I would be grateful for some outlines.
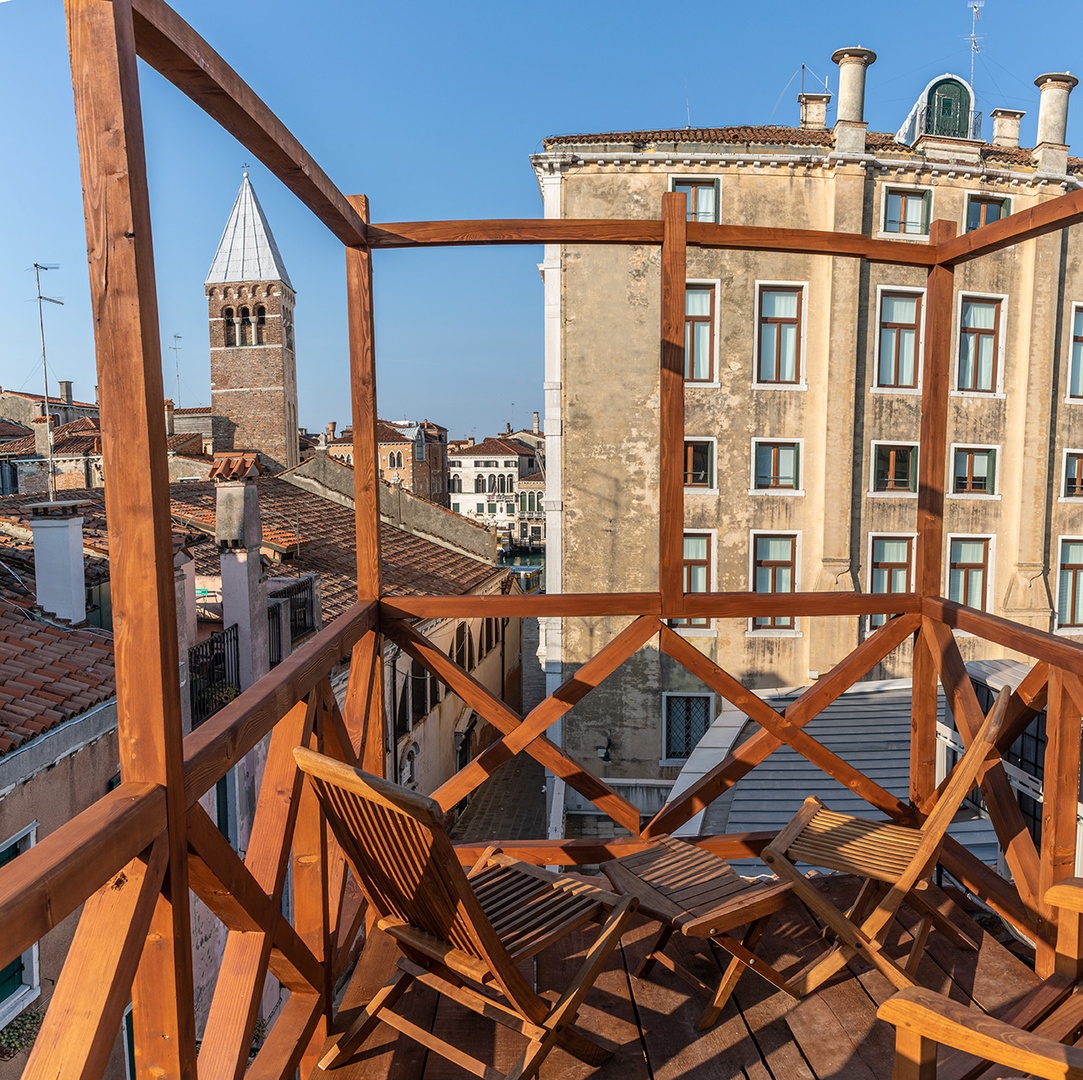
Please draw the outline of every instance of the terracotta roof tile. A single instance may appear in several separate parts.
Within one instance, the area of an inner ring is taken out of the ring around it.
[[[204,415],[208,416],[211,415],[211,406],[199,406],[195,407],[174,408],[174,416],[181,415],[190,415],[188,416]]]
[[[489,437],[480,442],[468,446],[458,447],[449,451],[449,456],[463,457],[494,455],[536,456],[536,450],[513,438]]]

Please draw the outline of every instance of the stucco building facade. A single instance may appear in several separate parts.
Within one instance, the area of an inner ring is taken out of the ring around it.
[[[686,591],[906,591],[912,587],[916,529],[916,479],[925,323],[925,270],[850,258],[689,248],[686,304],[684,572]],[[928,84],[897,135],[867,131],[863,95],[875,53],[857,48],[839,50],[838,119],[828,128],[826,94],[802,94],[800,125],[629,132],[548,138],[534,160],[547,218],[659,218],[664,192],[684,192],[690,221],[839,231],[925,244],[933,220],[948,219],[960,233],[1032,208],[1079,186],[1083,163],[1069,157],[1064,139],[1072,75],[1042,75],[1036,146],[1019,147],[1021,111],[994,109],[992,142],[985,142],[967,81],[948,74]],[[1083,635],[1083,248],[1078,226],[958,267],[955,284],[943,595],[1037,627]],[[628,552],[656,549],[658,536],[660,267],[657,247],[548,246],[545,253],[547,579],[550,593],[656,590],[655,561],[628,558]],[[722,704],[702,684],[647,645],[565,719],[563,742],[582,761],[597,764],[604,745],[609,777],[673,779]],[[757,687],[805,687],[876,628],[857,617],[779,619],[696,619],[678,631],[740,680]],[[624,621],[549,620],[544,629],[550,690],[618,631]],[[873,675],[910,675],[906,646]],[[963,637],[966,659],[990,655],[991,646]],[[622,400],[612,401],[613,372],[620,370]]]

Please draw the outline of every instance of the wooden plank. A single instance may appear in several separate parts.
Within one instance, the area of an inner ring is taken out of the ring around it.
[[[0,871],[0,925],[5,929],[0,938],[0,967],[8,964],[79,907],[83,901],[165,831],[165,789],[155,784],[125,782],[41,840]]]
[[[264,163],[345,245],[365,244],[366,224],[282,122],[235,72],[180,16],[161,0],[133,0],[136,41],[139,56],[169,80]]]
[[[246,1080],[286,1080],[294,1076],[300,1063],[303,1049],[309,1043],[322,1014],[319,995],[293,992],[278,1015],[251,1065],[245,1073]]]
[[[941,864],[959,881],[1006,921],[1032,939],[1037,933],[1038,917],[1036,912],[1024,905],[1015,886],[979,860],[965,847],[949,835],[945,838],[940,857]]]
[[[471,617],[571,617],[660,615],[661,607],[659,593],[569,594],[385,597],[380,602],[381,617],[385,619]],[[807,592],[768,594],[749,592],[691,593],[683,599],[688,613],[719,618],[747,618],[755,615],[838,616],[877,614],[895,615],[921,612],[921,597],[911,593],[886,594]]]
[[[184,740],[185,774],[185,796],[189,808],[247,754],[274,726],[288,708],[308,694],[375,624],[378,610],[375,603],[354,605],[231,702],[218,711]]]
[[[686,789],[677,799],[663,807],[643,830],[643,836],[650,837],[672,833],[764,760],[783,743],[768,731],[759,731],[729,753],[725,759]],[[914,615],[905,615],[892,620],[871,635],[786,710],[786,719],[798,726],[803,726],[878,663],[912,633],[919,623]]]
[[[682,192],[667,192],[662,199],[663,238],[661,252],[660,412],[658,533],[659,537],[658,579],[663,615],[675,618],[683,613],[684,449],[685,420],[684,415],[686,237],[687,198]]]
[[[920,447],[918,467],[917,591],[922,597],[939,596],[943,590],[943,523],[947,446],[947,418],[954,340],[952,317],[954,301],[954,272],[949,266],[934,266],[929,270],[925,300],[925,323],[922,380]],[[955,222],[940,219],[933,222],[930,229],[930,246],[944,244],[955,235]]]
[[[1074,191],[1013,214],[989,225],[954,238],[938,241],[934,253],[937,262],[951,264],[966,261],[1066,228],[1083,220],[1083,192]]]
[[[1018,803],[1001,764],[997,763],[980,777],[980,788],[999,842],[1012,873],[1014,882],[1024,905],[1041,916],[1049,910],[1040,899],[1038,854],[1026,826]],[[923,618],[923,633],[928,643],[960,735],[968,748],[985,719],[952,632],[944,624]]]
[[[1079,676],[1083,676],[1083,646],[1065,638],[1011,621],[995,615],[962,605],[939,596],[923,599],[922,614],[955,629],[959,629],[1023,654],[1043,661],[1050,665]]]
[[[164,785],[169,852],[167,894],[152,915],[155,937],[144,951],[133,988],[134,1024],[144,1043],[138,1060],[142,1071],[185,1076],[195,1071],[192,956],[185,830],[185,802],[172,535],[168,506],[168,470],[162,402],[164,398],[151,227],[135,41],[130,0],[67,0],[66,9],[85,215],[100,407],[103,470],[110,478],[105,495],[111,550],[124,553],[110,565],[117,691],[118,745],[122,779]]]
[[[1055,669],[1050,670],[1046,727],[1047,741],[1044,758],[1042,832],[1038,885],[1039,896],[1044,897],[1053,885],[1074,875],[1076,866],[1077,824],[1080,766],[1080,712],[1065,686],[1066,679],[1076,679]],[[1083,954],[1069,955],[1043,940],[1036,950],[1036,971],[1042,977],[1054,972],[1078,977],[1083,971]],[[1048,916],[1058,922],[1057,909],[1048,907]],[[1060,935],[1060,944],[1066,947],[1070,940],[1066,935]],[[1080,942],[1073,943],[1077,950]]]
[[[560,687],[531,710],[518,726],[488,747],[435,791],[431,796],[445,808],[452,807],[470,794],[504,763],[526,749],[554,723],[598,686],[626,660],[659,631],[659,623],[652,617],[644,616],[629,625],[562,683]]]
[[[382,664],[383,654],[383,638],[373,630],[355,645],[352,652],[343,719],[356,756],[364,771],[384,777],[386,770],[384,701]]]
[[[927,811],[936,793],[937,729],[938,707],[938,674],[929,645],[920,627],[913,639],[910,740],[910,798],[913,805],[923,811]]]
[[[669,628],[663,628],[660,639],[662,650],[708,686],[741,709],[767,732],[799,753],[807,760],[872,805],[895,819],[905,818],[909,809],[895,796],[813,738],[786,716],[778,713],[757,696],[751,693],[704,654]]]
[[[130,997],[131,987],[168,862],[168,844],[163,834],[141,858],[135,859],[88,899],[86,903],[23,1076],[35,1080],[60,1076],[100,1076],[107,1064]]]
[[[385,625],[386,634],[407,653],[441,678],[448,687],[492,724],[507,735],[522,724],[522,717],[496,698],[484,687],[409,626],[398,622]],[[581,767],[543,735],[533,739],[528,752],[544,765],[627,829],[635,834],[639,834],[639,811],[600,779]]]
[[[663,230],[661,221],[636,219],[490,219],[377,223],[368,227],[368,241],[373,249],[433,246],[492,244],[661,244]],[[861,234],[754,226],[688,223],[689,244],[700,248],[762,251],[849,256],[901,265],[931,266],[937,258],[933,247],[898,241],[873,239]]]

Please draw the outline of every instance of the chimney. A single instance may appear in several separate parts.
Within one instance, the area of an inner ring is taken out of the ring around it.
[[[335,437],[337,424],[334,420],[327,423],[326,429],[328,441],[332,441]]]
[[[60,399],[62,403],[70,405],[73,402],[72,381],[65,381],[63,380],[59,382],[60,392]]]
[[[993,146],[1008,148],[1019,148],[1020,122],[1025,113],[1022,111],[998,108],[993,110],[991,114],[993,121]]]
[[[33,503],[26,506],[31,512],[30,525],[33,537],[37,604],[45,611],[72,623],[82,623],[86,616],[86,602],[83,555],[83,518],[78,512],[81,501]]]
[[[170,399],[165,399],[164,404],[165,426],[167,436],[171,436],[175,434],[175,420],[174,415],[175,407],[174,402]]]
[[[31,423],[34,435],[36,456],[43,458],[49,457],[52,440],[53,420],[51,415],[34,418]]]
[[[540,419],[538,411],[533,411],[533,417],[532,430],[535,435],[540,434]]]
[[[826,130],[827,126],[826,119],[827,108],[832,96],[828,93],[802,93],[797,96],[800,108],[800,128],[812,130]]]
[[[1034,153],[1039,172],[1061,174],[1067,173],[1067,155],[1066,132],[1069,95],[1079,80],[1068,73],[1045,73],[1034,80],[1040,91],[1038,130]]]
[[[835,131],[835,152],[847,154],[864,154],[867,124],[863,122],[866,70],[876,59],[876,53],[859,46],[836,50],[832,55],[832,59],[840,68]]]

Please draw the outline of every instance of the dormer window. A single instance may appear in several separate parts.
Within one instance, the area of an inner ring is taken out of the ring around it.
[[[926,114],[924,132],[931,135],[965,139],[971,138],[971,94],[961,80],[953,78],[945,78],[933,84],[927,95]]]

